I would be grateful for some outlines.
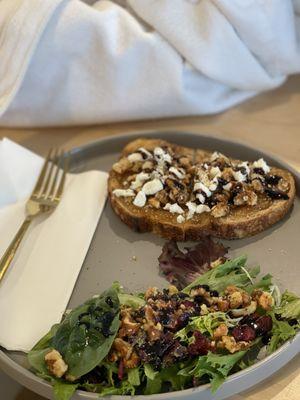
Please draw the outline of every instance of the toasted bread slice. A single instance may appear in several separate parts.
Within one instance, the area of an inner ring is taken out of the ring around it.
[[[137,206],[133,204],[134,196],[123,197],[115,195],[117,189],[130,188],[130,179],[141,171],[141,165],[147,161],[143,160],[135,164],[129,163],[132,167],[125,166],[124,171],[115,167],[110,171],[108,183],[108,192],[112,207],[121,220],[134,230],[140,232],[152,232],[168,239],[174,239],[180,241],[197,240],[203,236],[208,235],[226,239],[235,239],[254,235],[266,229],[284,217],[292,206],[295,195],[295,183],[292,175],[288,171],[272,167],[267,175],[280,177],[285,186],[284,198],[274,199],[264,192],[255,192],[256,204],[252,205],[247,204],[226,206],[228,210],[225,216],[214,216],[212,212],[194,213],[190,219],[182,217],[178,223],[178,213],[166,210],[162,203],[158,208],[154,207],[147,202],[144,206]],[[188,160],[194,170],[194,166],[203,163],[212,157],[212,153],[180,146],[157,139],[145,139],[141,138],[129,143],[123,150],[121,158],[126,165],[129,155],[138,152],[142,148],[153,154],[154,149],[159,148],[168,149],[173,155],[174,160]],[[187,182],[185,191],[189,189],[189,196],[193,196],[193,177],[191,183]],[[187,209],[183,204],[182,208],[187,216]],[[229,160],[238,164],[239,160]],[[238,185],[234,181],[232,185]]]

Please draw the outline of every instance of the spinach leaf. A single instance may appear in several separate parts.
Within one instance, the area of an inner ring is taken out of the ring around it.
[[[86,374],[98,365],[108,353],[119,328],[119,301],[117,291],[112,287],[101,295],[95,298],[89,300],[69,313],[58,327],[56,332],[51,342],[52,346],[62,354],[63,358],[68,365],[68,374],[77,379],[81,376]]]

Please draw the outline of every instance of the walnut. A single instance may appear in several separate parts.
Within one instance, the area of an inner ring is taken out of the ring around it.
[[[243,306],[247,306],[250,305],[252,299],[250,295],[247,292],[243,291],[242,292],[242,296]]]
[[[253,299],[257,301],[258,305],[262,307],[265,311],[271,310],[274,304],[274,300],[271,294],[258,289],[259,290],[255,290],[252,295]]]
[[[61,355],[57,350],[53,349],[45,355],[45,362],[50,373],[55,376],[55,377],[60,378],[65,374],[68,369],[68,366],[64,361]]]
[[[230,353],[234,353],[244,349],[248,347],[249,345],[249,343],[242,341],[241,341],[237,343],[235,339],[233,337],[229,336],[223,336],[220,344],[219,347],[225,347]]]
[[[238,193],[234,198],[234,205],[240,206],[243,205],[248,205],[253,206],[257,204],[257,197],[256,193],[248,189],[244,189]]]
[[[167,194],[166,190],[162,190],[157,193],[156,193],[155,197],[163,206],[167,204],[169,201],[168,192]]]
[[[145,293],[145,296],[144,296],[147,301],[150,298],[157,296],[158,292],[158,288],[156,287],[151,287],[147,289]]]
[[[113,343],[112,349],[115,350],[120,357],[126,360],[127,358],[127,361],[130,357],[133,351],[133,347],[127,342],[120,338],[116,338]]]
[[[130,369],[134,368],[138,365],[140,360],[136,352],[134,351],[133,351],[129,359],[125,360],[124,361],[124,367],[128,369]]]
[[[121,317],[122,317],[120,329],[118,333],[118,337],[122,337],[129,336],[135,333],[139,330],[140,324],[134,321],[130,314],[130,309],[126,309],[121,311]]]
[[[239,291],[235,291],[237,292],[234,292],[228,296],[229,304],[231,309],[234,309],[239,307],[243,304],[243,300],[242,293]]]
[[[150,341],[154,341],[159,340],[162,334],[162,329],[158,329],[157,327],[151,326],[146,326],[146,330],[148,338]],[[156,325],[160,326],[162,325],[158,324]]]
[[[217,303],[218,307],[218,310],[224,312],[228,311],[229,309],[229,301],[224,299],[219,299]]]
[[[214,330],[213,335],[214,339],[218,339],[222,337],[222,336],[226,336],[228,333],[228,329],[226,325],[227,324],[222,323]]]
[[[222,173],[222,178],[228,182],[232,181],[233,179],[233,172],[232,168],[225,168]]]
[[[229,206],[225,203],[219,203],[213,207],[211,211],[211,215],[216,218],[224,217],[224,216],[228,215],[229,211]]]
[[[279,182],[277,186],[280,191],[284,192],[288,192],[290,188],[290,185],[288,181],[282,178],[279,181]]]
[[[191,160],[187,157],[184,156],[180,158],[179,161],[179,162],[182,166],[187,168],[191,166]]]
[[[121,158],[119,161],[113,164],[112,169],[119,174],[122,174],[128,170],[132,167],[132,163],[127,159],[129,158]]]
[[[152,197],[148,199],[148,203],[153,207],[156,209],[159,209],[160,208],[160,204],[159,200],[154,197]]]
[[[143,170],[147,170],[151,171],[153,169],[154,165],[152,161],[147,160],[147,161],[143,163],[142,168]]]
[[[151,306],[147,305],[144,308],[145,312],[145,316],[146,320],[149,325],[154,325],[156,324],[155,313]]]
[[[264,193],[264,187],[260,179],[254,179],[251,184],[252,184],[252,186],[255,191],[255,192],[260,193]]]

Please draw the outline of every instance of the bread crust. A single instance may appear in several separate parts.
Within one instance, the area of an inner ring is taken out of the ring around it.
[[[122,181],[116,172],[110,171],[108,182],[108,193],[112,208],[122,221],[132,229],[138,232],[151,232],[167,239],[173,239],[179,241],[198,241],[201,237],[209,235],[220,238],[227,239],[235,239],[242,238],[254,235],[265,230],[279,221],[289,212],[293,204],[296,192],[294,179],[291,173],[285,170],[273,167],[270,172],[281,176],[289,182],[290,186],[288,194],[289,199],[285,200],[271,200],[259,199],[257,206],[243,206],[238,209],[233,209],[227,217],[215,218],[209,214],[205,213],[181,224],[177,222],[176,216],[162,209],[158,210],[152,209],[147,211],[134,206],[128,198],[118,197],[113,195],[114,189],[121,187]],[[189,154],[193,153],[193,157],[198,160],[212,153],[200,150],[195,150],[171,144],[165,141],[157,139],[143,139],[141,138],[129,143],[122,152],[122,156],[127,155],[142,147],[151,150],[158,146],[171,145],[175,151],[179,151]]]

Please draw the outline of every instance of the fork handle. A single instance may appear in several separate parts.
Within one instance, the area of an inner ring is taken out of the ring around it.
[[[31,218],[27,217],[22,224],[11,243],[5,252],[0,261],[0,283],[3,278],[13,259],[22,240],[32,220]]]

